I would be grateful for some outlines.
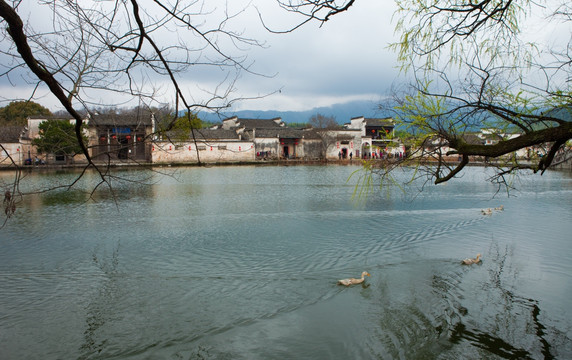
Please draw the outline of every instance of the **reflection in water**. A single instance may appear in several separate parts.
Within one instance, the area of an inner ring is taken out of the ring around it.
[[[489,252],[491,266],[489,268],[489,281],[482,284],[480,292],[488,294],[487,309],[483,309],[483,316],[488,316],[491,312],[491,303],[498,307],[493,326],[487,330],[479,330],[474,327],[470,327],[462,322],[462,318],[456,323],[452,323],[452,329],[449,339],[456,344],[463,340],[468,341],[471,345],[506,359],[527,359],[538,358],[534,354],[526,350],[523,346],[536,342],[540,343],[541,352],[543,359],[555,359],[550,350],[551,346],[545,336],[545,326],[539,321],[540,308],[537,301],[516,295],[507,288],[514,288],[514,284],[506,285],[504,279],[518,281],[518,272],[508,261],[514,257],[507,245],[502,253],[499,248],[498,242],[494,241]],[[551,332],[560,336],[565,336],[554,328]],[[511,344],[509,339],[513,339],[517,343],[521,343],[523,345]],[[526,329],[526,336],[523,337],[522,329]],[[469,319],[471,323],[475,324],[474,319]],[[506,277],[506,273],[513,274]]]
[[[572,266],[567,258],[572,246],[568,240],[572,224],[561,219],[572,212],[572,180],[559,172],[546,174],[536,183],[522,184],[518,198],[503,199],[504,211],[483,218],[480,210],[500,204],[491,198],[491,190],[480,181],[482,169],[469,169],[465,177],[445,186],[429,187],[413,201],[404,200],[399,192],[371,196],[356,206],[351,199],[354,185],[345,182],[355,167],[218,167],[179,169],[178,178],[156,175],[151,187],[117,183],[115,195],[96,192],[88,202],[84,192],[44,195],[26,199],[0,235],[0,359],[118,358],[123,359],[263,359],[308,358],[348,359],[571,358]],[[337,286],[336,280],[366,269],[372,274],[363,285],[348,288]],[[484,259],[478,266],[461,266],[460,260],[480,252]],[[37,181],[49,183],[55,176],[42,175]]]
[[[102,255],[98,256],[97,250],[94,250],[92,257],[94,264],[101,270],[103,277],[99,286],[96,294],[86,307],[86,329],[84,332],[84,342],[80,347],[81,359],[86,359],[91,357],[95,354],[99,354],[103,351],[106,344],[105,338],[98,340],[98,332],[107,322],[112,320],[110,312],[117,306],[113,303],[117,300],[120,289],[117,280],[118,276],[119,254],[120,244],[119,241],[110,256],[105,250]]]
[[[535,301],[532,306],[533,306],[532,315],[536,331],[536,334],[541,344],[542,348],[542,353],[545,359],[552,359],[555,357],[551,355],[550,349],[551,347],[549,343],[545,338],[546,333],[545,332],[545,327],[539,320],[540,309],[537,303]],[[533,300],[528,300],[531,301]]]
[[[375,318],[379,319],[374,343],[370,344],[373,356],[384,358],[431,358],[440,353],[440,358],[453,359],[461,358],[548,359],[558,358],[553,354],[551,340],[561,344],[571,341],[566,333],[554,327],[548,329],[541,321],[541,309],[538,301],[514,294],[515,285],[511,281],[518,281],[518,273],[510,260],[514,256],[506,247],[500,252],[498,242],[494,241],[485,265],[477,267],[464,267],[457,263],[439,261],[427,264],[409,263],[382,269],[375,271],[382,274],[383,279],[374,290],[373,298],[377,298],[380,305]],[[480,279],[477,273],[488,272],[488,277]],[[383,346],[375,345],[378,340],[382,341]],[[406,286],[401,281],[408,281]]]
[[[485,350],[489,353],[499,356],[506,359],[531,359],[530,354],[528,351],[521,349],[517,349],[500,339],[492,336],[487,333],[476,330],[468,330],[465,325],[461,323],[457,323],[453,329],[450,339],[453,343],[458,343],[461,339],[469,341],[473,345]]]

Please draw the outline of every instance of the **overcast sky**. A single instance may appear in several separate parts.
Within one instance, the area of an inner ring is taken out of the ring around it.
[[[385,95],[397,76],[395,55],[386,48],[393,36],[393,26],[390,21],[395,7],[393,0],[358,0],[347,12],[334,17],[322,26],[316,22],[308,24],[289,34],[271,34],[263,28],[256,9],[258,8],[268,26],[278,30],[286,29],[303,18],[290,15],[284,10],[277,7],[275,2],[268,0],[253,0],[246,11],[233,20],[231,27],[265,43],[265,48],[250,48],[247,61],[253,63],[251,69],[267,76],[255,76],[243,73],[236,84],[235,97],[254,97],[275,92],[275,94],[264,98],[236,103],[233,109],[297,111],[355,100],[369,100],[375,102]],[[25,98],[30,94],[30,87],[20,82],[13,76],[11,85],[5,77],[0,80],[0,91],[4,101],[18,97]],[[209,73],[205,72],[200,75],[190,74],[182,80],[188,91],[196,93],[197,88],[207,89],[216,85],[218,79],[208,79]],[[62,108],[45,89],[37,92],[37,101],[53,110]],[[231,1],[230,6],[242,6],[247,1]],[[212,0],[206,4],[214,4]]]
[[[261,32],[261,36],[268,41],[269,48],[253,51],[252,58],[255,62],[255,67],[266,73],[277,73],[272,79],[259,79],[245,85],[245,90],[253,94],[259,91],[271,91],[276,88],[281,89],[279,93],[264,99],[245,102],[240,107],[251,109],[302,110],[355,100],[366,100],[377,101],[388,94],[389,89],[398,76],[396,57],[387,47],[393,39],[393,27],[391,20],[395,4],[390,0],[359,0],[348,11],[333,17],[320,27],[318,23],[309,23],[291,33],[278,35]],[[265,23],[276,28],[287,27],[288,20],[279,22],[274,20],[286,17],[281,10],[273,9],[267,17],[263,11],[270,9],[261,9]],[[291,23],[298,19],[290,17]]]
[[[260,11],[267,26],[277,30],[287,29],[303,19],[298,16],[293,16],[277,6],[274,0],[234,0],[227,3],[238,10],[249,4],[246,10],[228,23],[231,29],[244,32],[245,36],[254,38],[265,43],[264,48],[250,48],[245,52],[248,56],[247,62],[253,62],[251,70],[268,76],[256,76],[244,73],[235,85],[234,97],[255,97],[276,92],[266,97],[236,103],[231,110],[266,110],[299,111],[357,100],[364,100],[378,103],[389,94],[391,87],[403,81],[397,69],[396,55],[387,48],[390,43],[396,40],[392,18],[395,8],[394,0],[358,0],[348,11],[335,16],[320,27],[318,22],[309,23],[291,33],[283,34],[271,34],[263,28],[256,8]],[[192,95],[197,102],[202,100],[197,89],[213,90],[219,80],[212,71],[201,71],[181,75],[180,80],[184,90]],[[0,81],[0,96],[4,101],[0,105],[5,105],[7,100],[29,97],[31,88],[13,76],[9,83],[4,76]],[[55,111],[61,108],[45,89],[40,89],[35,100]],[[549,36],[541,21],[524,28],[536,36]],[[207,11],[224,9],[224,6],[212,5],[226,0],[209,0],[204,3],[211,7]],[[23,14],[35,26],[45,19],[41,16],[36,18]],[[117,94],[112,94],[100,101],[110,103],[116,100]],[[35,14],[38,5],[31,5]]]

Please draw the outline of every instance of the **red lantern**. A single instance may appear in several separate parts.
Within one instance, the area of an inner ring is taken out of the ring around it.
[[[139,142],[143,140],[142,139],[141,137],[137,137],[137,141]]]
[[[127,140],[130,140],[131,138],[130,134],[129,136],[128,134],[126,137]]]
[[[107,139],[106,138],[105,136],[101,136],[100,139],[101,142],[103,142]]]
[[[112,138],[115,139],[118,137],[115,135],[113,135]]]

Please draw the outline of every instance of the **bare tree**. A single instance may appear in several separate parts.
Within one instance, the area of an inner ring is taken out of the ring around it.
[[[309,120],[309,124],[313,127],[317,129],[334,129],[339,128],[339,124],[336,122],[335,117],[331,116],[326,116],[322,114],[318,113],[319,114],[313,115],[311,116]]]
[[[150,110],[167,102],[174,105],[170,126],[175,125],[179,112],[193,113],[200,109],[220,110],[226,108],[239,98],[230,97],[235,90],[235,82],[241,72],[253,73],[245,55],[247,48],[262,46],[259,42],[231,29],[232,22],[244,9],[232,10],[228,4],[221,3],[219,8],[202,0],[179,1],[145,0],[103,1],[63,1],[41,0],[31,3],[14,0],[0,0],[0,19],[2,24],[0,54],[3,58],[0,75],[9,80],[21,78],[33,86],[28,99],[35,99],[42,89],[47,89],[75,121],[76,137],[87,163],[80,177],[89,169],[96,169],[101,179],[96,188],[109,183],[111,176],[107,167],[94,162],[82,137],[82,127],[87,114],[93,114],[94,109],[101,106],[135,102]],[[184,77],[201,74],[209,72],[220,79],[212,88],[189,90]],[[110,93],[118,99],[116,104],[103,104],[104,99]],[[16,194],[10,194],[12,202]]]
[[[328,149],[332,146],[334,146],[337,140],[337,133],[331,130],[336,130],[340,128],[340,125],[336,122],[335,117],[331,116],[326,116],[320,113],[311,116],[308,124],[314,128],[315,128],[321,140],[321,146],[320,151],[322,160],[328,161],[327,152],[328,154]]]

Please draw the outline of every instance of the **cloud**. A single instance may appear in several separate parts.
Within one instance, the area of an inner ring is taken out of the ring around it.
[[[373,103],[380,100],[379,94],[365,94],[347,95],[333,96],[310,94],[302,94],[288,95],[283,93],[279,93],[265,98],[242,102],[232,107],[232,110],[267,110],[290,111],[305,111],[323,107],[327,107],[336,104],[344,104],[356,101],[369,101]]]
[[[371,100],[386,94],[397,77],[395,56],[386,47],[393,39],[393,28],[391,18],[395,5],[392,1],[364,0],[357,1],[347,12],[335,16],[321,26],[316,22],[309,23],[293,32],[285,34],[272,34],[264,29],[256,9],[260,11],[267,26],[277,29],[284,29],[304,19],[278,7],[274,1],[264,0],[253,0],[248,8],[240,9],[246,2],[239,1],[227,2],[228,9],[222,2],[208,1],[208,7],[212,14],[230,13],[238,15],[228,20],[227,28],[262,42],[266,46],[245,48],[241,45],[232,51],[232,55],[247,55],[246,65],[252,63],[251,70],[261,76],[245,72],[233,83],[233,75],[229,76],[227,84],[232,83],[234,90],[232,95],[239,98],[258,98],[234,104],[236,109],[285,110],[305,110],[320,106],[325,106],[357,100]],[[189,72],[178,74],[183,88],[194,102],[205,102],[217,88],[223,91],[226,87],[219,84],[228,74],[221,68],[190,67]],[[153,75],[150,79],[156,88],[161,88],[159,100],[166,101],[172,97],[173,92],[167,79]],[[124,98],[112,92],[106,98],[99,93],[92,94],[94,103],[100,101],[111,104],[123,103]],[[41,87],[39,102],[54,110],[61,108],[57,101]],[[19,81],[16,91],[7,93],[18,93],[18,97],[27,98],[32,92],[32,86]],[[7,89],[5,82],[0,85],[2,90]]]
[[[244,74],[237,83],[237,95],[247,97],[255,97],[274,93],[270,96],[237,104],[233,108],[240,109],[298,111],[350,101],[375,99],[386,95],[398,77],[396,56],[386,48],[394,39],[391,17],[395,5],[391,2],[381,2],[373,0],[362,0],[357,2],[346,12],[333,17],[321,26],[316,22],[309,23],[292,32],[284,34],[272,34],[262,29],[256,19],[257,13],[249,13],[247,31],[265,42],[266,48],[254,48],[249,53],[249,59],[254,61],[252,70],[269,76],[265,77]],[[260,8],[265,24],[273,29],[286,29],[304,19],[298,15],[286,14],[284,10],[267,5],[274,2],[265,1],[266,6]]]

